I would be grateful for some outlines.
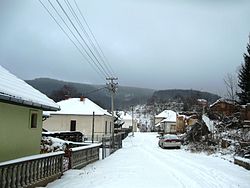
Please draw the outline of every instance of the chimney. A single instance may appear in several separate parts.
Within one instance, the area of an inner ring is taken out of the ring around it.
[[[70,98],[70,96],[66,94],[64,96],[64,100],[66,100]]]
[[[80,101],[84,101],[85,97],[83,96],[81,96],[80,99]]]

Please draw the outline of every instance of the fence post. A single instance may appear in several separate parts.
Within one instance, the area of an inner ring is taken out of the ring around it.
[[[105,138],[103,136],[102,141],[102,159],[104,159],[105,155],[104,157],[105,148],[105,144],[104,146],[105,142],[104,140]]]
[[[72,149],[68,146],[70,145],[66,144],[65,153],[65,157],[67,157],[69,161],[68,165],[68,169],[71,169],[73,165],[72,162]]]

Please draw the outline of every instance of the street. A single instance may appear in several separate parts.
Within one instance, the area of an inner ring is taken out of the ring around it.
[[[90,188],[105,187],[110,188],[117,187],[121,188],[132,187],[143,187],[145,188],[152,187],[156,188],[161,187],[210,187],[249,187],[250,183],[250,172],[245,169],[227,161],[217,157],[208,156],[204,154],[197,154],[191,153],[182,149],[162,149],[157,146],[158,138],[156,133],[136,133],[134,137],[128,136],[123,142],[123,148],[119,150],[109,157],[103,160],[97,161],[96,163],[89,165],[81,170],[71,170],[65,173],[62,178],[48,185],[49,188],[57,187],[64,188],[72,187]]]

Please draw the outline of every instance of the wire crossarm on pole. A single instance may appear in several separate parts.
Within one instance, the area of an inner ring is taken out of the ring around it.
[[[110,77],[105,79],[110,82],[108,83],[107,84],[107,85],[111,95],[111,104],[112,120],[112,139],[113,143],[112,144],[114,148],[114,96],[117,90],[118,84],[118,82],[113,82],[119,79],[114,77]]]

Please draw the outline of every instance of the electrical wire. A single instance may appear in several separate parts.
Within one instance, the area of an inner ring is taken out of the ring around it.
[[[103,88],[99,88],[88,92],[84,93],[84,96],[88,96],[86,95],[90,94],[100,91],[104,89],[106,89],[106,87],[101,87]]]
[[[50,0],[48,0],[48,1],[50,5],[53,9],[54,11],[64,24],[67,28],[68,30],[71,34],[71,37],[69,34],[63,27],[47,7],[41,0],[39,0],[39,1],[63,32],[76,48],[77,50],[82,56],[91,66],[98,74],[102,79],[106,77],[106,81],[108,77],[109,78],[115,79],[111,75],[115,73],[114,72],[112,68],[108,62],[99,44],[89,26],[89,25],[83,15],[76,1],[74,0],[75,4],[75,5],[83,20],[88,29],[88,30],[95,42],[93,42],[90,36],[85,28],[81,22],[76,12],[68,0],[64,0],[64,2],[80,28],[83,33],[84,33],[88,40],[88,42],[86,41],[75,24],[70,17],[66,10],[61,3],[57,0],[56,1],[62,12],[67,18],[67,19],[74,29],[82,41],[83,41],[84,45],[79,41],[79,39],[72,30],[71,28]],[[85,54],[83,52],[80,48],[79,45],[84,50]],[[71,38],[73,37],[76,41],[76,42]],[[89,47],[92,46],[93,50]],[[93,63],[89,62],[91,60]],[[102,63],[99,61],[101,59]],[[78,45],[76,43],[77,41]]]
[[[95,42],[101,53],[103,57],[106,62],[106,65],[105,65],[113,74],[113,76],[114,74],[115,76],[114,71],[111,66],[104,53],[98,42],[91,29],[81,10],[78,5],[76,1],[77,0],[74,0],[75,5],[77,8],[77,9],[81,16],[89,31]]]
[[[40,4],[44,7],[47,12],[52,18],[63,32],[67,37],[73,44],[76,48],[78,52],[82,55],[83,59],[87,61],[90,65],[96,72],[100,77],[100,78],[105,80],[105,76],[104,78],[100,73],[86,57],[81,50],[69,35],[57,20],[53,15],[51,12],[41,0],[39,0]],[[60,15],[55,8],[55,6],[54,8],[52,3],[51,6],[53,7],[53,8],[57,13],[59,17],[63,20]],[[71,33],[78,42],[79,42],[77,38],[75,37],[73,33]],[[49,0],[47,1],[50,3],[51,3]],[[67,27],[69,30],[71,29]],[[66,22],[65,25],[67,26]]]
[[[56,1],[60,7],[61,9],[64,13],[77,33],[84,43],[88,49],[89,51],[92,55],[98,64],[99,69],[101,69],[103,73],[104,73],[106,77],[109,77],[109,75],[105,69],[104,69],[102,65],[99,61],[98,59],[93,52],[83,37],[73,22],[65,10],[61,4],[58,0],[56,0]],[[92,61],[93,59],[89,53],[88,53],[86,49],[85,50],[85,51],[87,54],[91,59]],[[93,61],[94,63],[96,62],[94,61]]]
[[[87,38],[90,44],[96,53],[99,58],[104,64],[104,66],[109,74],[110,75],[112,75],[112,73],[108,67],[107,66],[103,57],[94,43],[86,30],[81,22],[74,9],[68,0],[64,0],[65,3],[73,16],[80,27],[80,28]]]

